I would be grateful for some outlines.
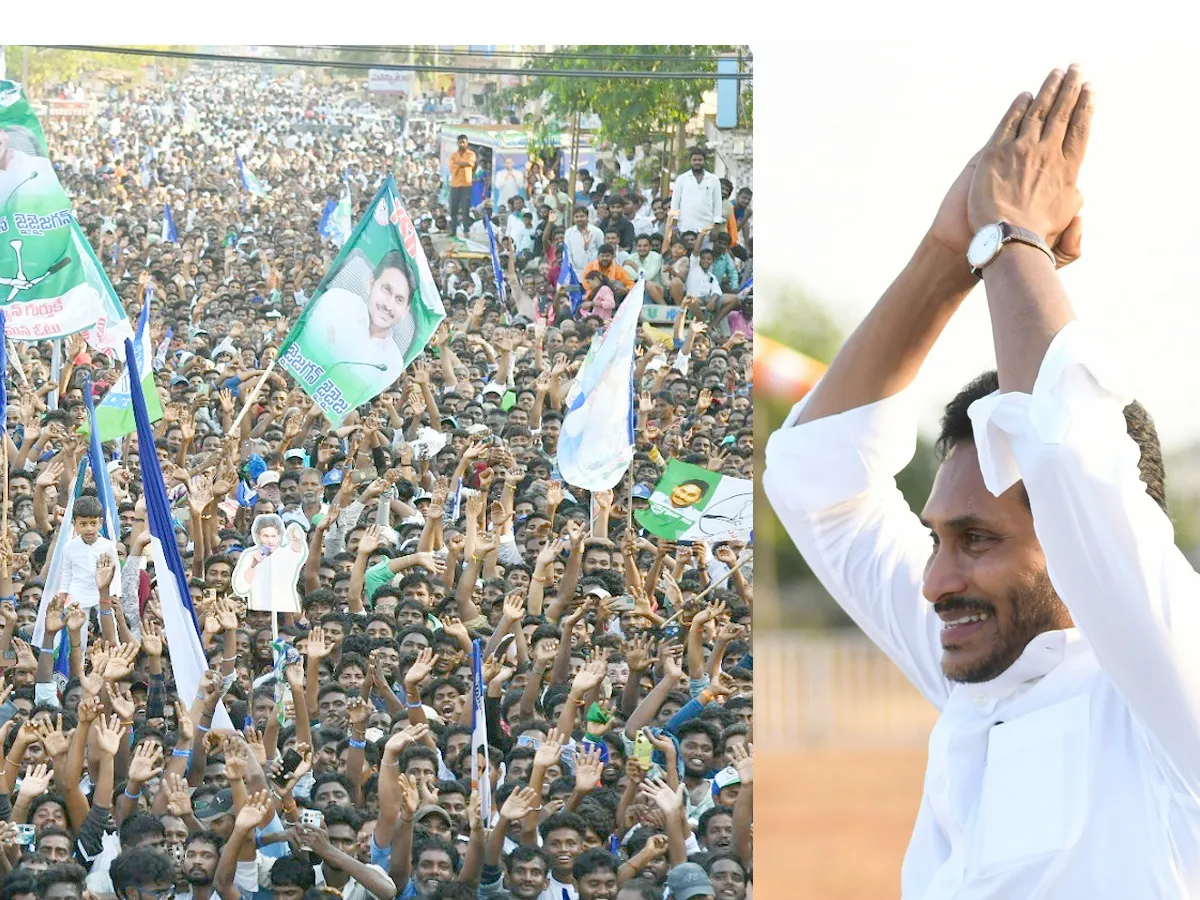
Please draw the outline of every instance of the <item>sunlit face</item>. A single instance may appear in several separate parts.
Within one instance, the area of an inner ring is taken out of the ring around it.
[[[745,900],[746,894],[746,875],[742,866],[735,859],[721,859],[712,864],[708,874],[713,888],[716,900]]]
[[[555,875],[564,875],[569,872],[574,860],[584,849],[581,835],[572,828],[561,828],[550,831],[546,836],[544,843],[544,849],[550,854]]]
[[[1022,485],[1015,485],[997,498],[985,488],[974,443],[960,443],[949,452],[939,469],[921,520],[931,529],[933,549],[926,567],[922,592],[942,621],[942,670],[948,679],[963,682],[990,681],[1011,666],[1038,633],[1072,627],[1070,615],[1056,594],[1047,573],[1045,557],[1034,532],[1032,515],[1024,500]]]
[[[371,281],[367,305],[371,336],[376,338],[388,336],[391,328],[409,315],[410,290],[408,281],[403,272],[396,268],[387,268]]]

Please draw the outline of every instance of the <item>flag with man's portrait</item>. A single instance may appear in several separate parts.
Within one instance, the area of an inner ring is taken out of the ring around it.
[[[446,313],[414,224],[403,204],[393,177],[389,174],[279,349],[279,365],[294,377],[336,427],[353,410],[391,387],[415,357],[421,353]]]
[[[751,480],[729,477],[699,466],[671,459],[664,474],[654,488],[649,500],[649,507],[635,512],[634,516],[639,525],[651,534],[669,541],[721,541],[748,537],[753,527],[753,484]]]

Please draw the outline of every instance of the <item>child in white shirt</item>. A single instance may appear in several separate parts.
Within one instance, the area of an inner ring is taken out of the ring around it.
[[[68,540],[64,548],[64,563],[60,590],[68,594],[71,602],[77,603],[85,609],[99,605],[99,592],[96,581],[96,563],[101,556],[108,555],[117,560],[117,552],[115,544],[100,534],[103,512],[101,504],[95,496],[85,495],[78,498],[74,503],[72,524],[76,534]],[[119,579],[114,579],[112,589],[115,595],[119,594]]]

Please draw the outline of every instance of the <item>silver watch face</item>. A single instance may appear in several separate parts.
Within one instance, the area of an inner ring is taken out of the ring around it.
[[[1003,235],[1002,229],[999,224],[992,224],[983,227],[978,231],[969,246],[967,256],[969,264],[974,268],[981,268],[993,260],[999,250]]]

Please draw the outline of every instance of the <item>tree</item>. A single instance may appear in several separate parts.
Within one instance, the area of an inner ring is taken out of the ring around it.
[[[525,85],[501,93],[499,103],[520,109],[533,106],[536,110],[525,115],[522,123],[545,142],[571,128],[576,115],[594,114],[600,118],[599,138],[628,148],[672,133],[693,119],[705,93],[715,87],[716,63],[711,59],[721,48],[704,45],[672,45],[602,46],[586,45],[562,48],[554,59],[538,58],[527,61],[524,67],[532,73]],[[713,73],[714,78],[679,80],[588,77],[554,74],[588,70],[613,71],[696,72]],[[626,59],[595,59],[596,54]]]
[[[155,58],[128,54],[108,53],[100,51],[82,51],[37,47],[9,46],[6,63],[12,76],[18,78],[23,64],[23,55],[28,49],[28,83],[25,87],[28,95],[36,95],[55,85],[79,81],[88,74],[101,72],[133,78],[141,77],[148,66],[157,64],[160,70],[169,76],[182,70],[190,64],[188,60]],[[188,50],[192,48],[170,45],[148,45],[143,49],[160,50]]]

